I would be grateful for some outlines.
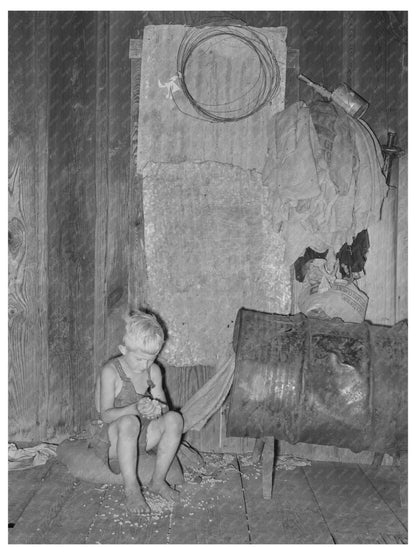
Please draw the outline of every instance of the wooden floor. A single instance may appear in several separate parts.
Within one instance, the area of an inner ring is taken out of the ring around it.
[[[151,496],[144,490],[153,511],[151,516],[133,516],[125,511],[121,486],[99,486],[74,479],[62,464],[54,460],[45,465],[26,470],[9,472],[9,544],[271,544],[310,544],[407,543],[407,509],[401,507],[399,497],[399,472],[397,467],[387,466],[374,467],[366,465],[314,462],[309,466],[297,466],[291,470],[275,469],[272,500],[263,500],[261,465],[253,465],[247,456],[206,454],[207,465],[205,474],[199,475],[194,472],[186,472],[186,483],[178,487],[181,491],[181,500],[172,507],[157,496]]]

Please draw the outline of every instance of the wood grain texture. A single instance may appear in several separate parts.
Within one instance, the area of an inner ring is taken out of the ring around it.
[[[24,14],[11,13],[9,21],[9,92],[9,182],[8,186],[9,218],[9,438],[13,440],[38,440],[46,435],[46,414],[48,403],[48,382],[47,378],[48,356],[47,333],[47,223],[46,208],[48,148],[47,132],[48,112],[48,64],[49,48],[48,15],[33,12]]]
[[[396,275],[396,321],[408,318],[408,157],[407,155],[397,161],[398,167],[398,189],[397,214],[396,218],[397,226],[397,252]]]
[[[48,417],[48,435],[59,438],[73,430],[79,430],[92,413],[92,405],[89,393],[93,390],[93,371],[94,288],[95,274],[94,268],[95,202],[95,173],[93,164],[95,149],[95,77],[96,63],[95,40],[95,17],[93,13],[79,12],[70,15],[56,12],[51,17],[52,52],[50,77],[55,85],[51,88],[49,137],[50,153],[48,200],[49,312],[48,316],[50,357],[49,362],[50,399]]]
[[[261,465],[244,465],[242,460],[240,465],[245,496],[248,525],[250,532],[251,544],[333,544],[330,532],[318,507],[312,491],[300,468],[288,471],[274,471],[274,485],[272,499],[264,499],[262,491],[262,480]]]
[[[136,515],[128,512],[125,505],[125,499],[124,488],[119,485],[114,485],[103,488],[104,492],[101,504],[91,524],[85,544],[148,544],[167,543],[170,520],[170,509],[154,515]],[[147,494],[145,489],[144,494],[148,500]]]
[[[390,189],[388,197],[384,199],[382,210],[382,216],[380,221],[370,226],[368,230],[369,235],[370,247],[365,267],[366,275],[359,280],[359,287],[370,296],[365,319],[375,324],[392,325],[396,322],[395,308],[396,302],[396,255],[397,251],[396,242],[396,227],[395,216],[397,208],[397,190]]]
[[[151,516],[137,516],[126,512],[123,488],[119,485],[100,487],[73,479],[64,466],[53,460],[43,467],[12,473],[23,477],[21,486],[10,488],[9,504],[11,508],[19,506],[19,514],[15,513],[14,528],[9,528],[9,543],[14,544],[161,544],[317,544],[344,543],[407,543],[407,509],[400,506],[399,491],[399,467],[378,467],[324,463],[314,463],[310,466],[296,467],[291,470],[275,469],[273,496],[268,500],[263,499],[261,464],[251,464],[249,457],[210,455],[206,457],[205,473],[188,473],[185,483],[180,486],[180,499],[174,507],[168,506],[145,488],[144,494],[154,510]],[[30,494],[23,499],[23,483]]]
[[[129,252],[128,291],[129,305],[133,307],[146,307],[147,270],[144,237],[143,191],[143,177],[137,172],[137,155],[138,127],[140,92],[141,70],[141,56],[131,60],[131,89],[130,156],[129,205]]]
[[[51,464],[47,464],[38,466],[20,471],[10,471],[8,474],[8,497],[9,501],[8,512],[8,522],[14,525],[20,517],[33,496],[41,486],[42,480],[49,472]]]
[[[109,133],[109,96],[108,92],[110,84],[109,75],[109,13],[100,11],[97,15],[96,72],[96,108],[95,112],[96,124],[95,178],[96,200],[95,242],[95,283],[94,306],[94,377],[96,377],[109,355],[106,342],[107,340],[106,311],[107,284],[106,279],[108,218],[109,176],[109,155],[108,151]]]
[[[53,526],[49,527],[45,543],[52,544],[84,544],[88,542],[90,530],[104,500],[105,494],[105,488],[100,488],[95,484],[79,481],[77,480],[66,500],[64,508],[59,512],[53,522]]]
[[[131,94],[130,89],[130,61],[128,57],[129,41],[133,34],[133,23],[128,13],[109,13],[107,62],[108,66],[107,94],[108,106],[108,180],[106,184],[106,226],[105,233],[100,239],[105,244],[105,265],[101,278],[104,282],[105,299],[105,357],[117,353],[117,346],[122,337],[124,326],[122,316],[127,309],[128,299],[129,199]]]
[[[24,544],[28,543],[39,544],[47,543],[47,537],[53,525],[53,522],[70,496],[74,486],[74,479],[62,464],[56,463],[51,465],[50,472],[44,478],[40,486],[25,508],[9,537],[9,543],[14,544]]]
[[[242,490],[238,464],[234,456],[226,466],[218,467],[214,475],[204,478],[201,483],[195,482],[187,482],[182,486],[180,501],[174,506],[168,543],[173,544],[244,544],[249,543],[249,533],[245,513],[244,498]]]
[[[119,12],[91,14],[16,12],[10,14],[10,104],[11,126],[9,186],[9,297],[10,303],[9,438],[36,441],[81,426],[87,420],[95,372],[109,354],[113,354],[118,342],[120,314],[126,301],[139,304],[146,303],[146,267],[142,243],[141,182],[129,160],[129,147],[139,99],[139,62],[128,58],[129,39],[142,35],[144,24],[197,24],[211,12]],[[365,118],[383,141],[388,127],[398,132],[400,146],[407,147],[407,48],[373,12],[350,12],[350,29],[342,28],[343,12],[234,12],[250,25],[261,27],[287,26],[287,45],[299,51],[299,66],[302,72],[330,87],[332,83],[346,80],[371,103]],[[398,246],[396,272],[396,319],[407,315],[407,277],[404,270],[404,237],[402,226],[397,233]],[[390,300],[383,300],[389,292],[383,285],[380,290],[380,310],[390,314]],[[398,213],[402,221],[407,211],[406,198],[398,196]],[[217,414],[211,423],[217,435],[224,429]],[[307,87],[300,84],[299,97],[308,101]],[[133,111],[130,115],[131,89],[133,93]],[[94,193],[98,203],[94,209]],[[52,358],[48,363],[48,348]]]
[[[97,217],[95,231],[95,271],[94,374],[96,375],[106,360],[118,352],[117,347],[122,337],[124,325],[122,317],[128,306],[128,250],[129,192],[130,102],[130,62],[128,58],[128,48],[130,36],[131,18],[126,17],[121,13],[97,12],[97,98],[96,121],[97,143],[95,154],[96,164],[96,195]]]
[[[264,437],[265,443],[263,452],[262,457],[262,490],[264,499],[271,499],[272,496],[274,467],[275,453],[275,437]]]
[[[329,463],[320,463],[303,469],[321,510],[328,525],[335,537],[340,533],[348,533],[356,535],[381,532],[390,533],[407,534],[404,526],[378,492],[362,470],[358,465],[340,465]]]

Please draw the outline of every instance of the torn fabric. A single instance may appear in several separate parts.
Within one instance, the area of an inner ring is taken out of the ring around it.
[[[269,188],[273,207],[274,224],[281,232],[285,240],[285,263],[292,264],[309,247],[320,253],[328,249],[336,253],[344,243],[351,243],[354,237],[380,218],[380,210],[386,189],[385,179],[382,173],[383,159],[379,142],[366,123],[355,119],[332,103],[316,102],[309,108],[302,102],[297,102],[275,116],[272,134],[269,138],[268,153],[262,175],[264,185]]]
[[[217,367],[217,371],[212,378],[201,387],[185,404],[181,410],[182,415],[184,419],[184,433],[190,430],[200,431],[212,415],[220,408],[229,392],[232,384],[235,367],[235,355],[231,344],[230,343],[225,352],[219,360]]]

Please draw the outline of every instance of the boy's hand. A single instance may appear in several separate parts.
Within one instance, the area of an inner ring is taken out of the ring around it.
[[[137,402],[137,408],[140,414],[145,417],[149,419],[154,419],[159,417],[162,412],[162,408],[160,403],[156,400],[152,400],[148,397],[144,397]]]

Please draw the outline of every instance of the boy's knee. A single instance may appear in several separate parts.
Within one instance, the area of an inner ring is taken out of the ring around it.
[[[184,423],[182,415],[178,412],[173,411],[169,411],[164,415],[165,425],[165,429],[174,432],[178,433],[182,433]]]
[[[119,433],[123,434],[124,436],[135,437],[139,435],[141,425],[139,420],[136,416],[132,415],[126,415],[118,419],[118,427]]]

